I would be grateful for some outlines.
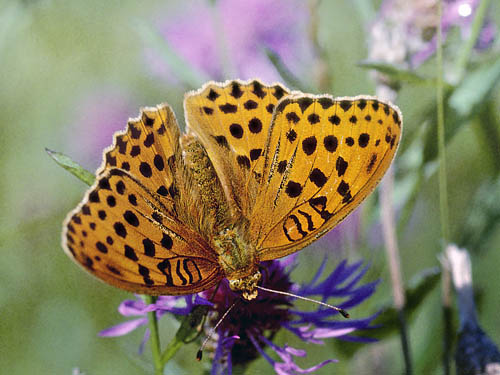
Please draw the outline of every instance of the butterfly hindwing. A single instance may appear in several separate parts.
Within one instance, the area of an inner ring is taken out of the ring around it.
[[[257,190],[260,183],[263,169],[263,158],[268,132],[275,106],[280,99],[288,94],[288,89],[279,84],[267,86],[257,80],[245,82],[236,80],[223,83],[209,82],[196,92],[188,93],[185,98],[185,108],[188,130],[196,135],[203,144],[220,179],[235,216],[241,214],[248,216],[254,203]]]
[[[106,282],[130,291],[151,294],[186,294],[207,289],[222,277],[214,252],[194,225],[203,214],[203,210],[188,210],[196,196],[196,187],[189,185],[190,181],[183,163],[179,129],[173,112],[167,103],[156,107],[143,109],[139,117],[129,120],[126,131],[116,133],[113,145],[105,151],[103,164],[97,172],[97,180],[78,207],[67,216],[63,232],[63,246],[68,254],[89,271]]]
[[[294,93],[280,101],[276,108],[266,148],[263,179],[250,220],[250,234],[253,238],[259,253],[260,260],[276,259],[297,251],[329,231],[362,202],[375,187],[391,163],[396,151],[401,133],[401,113],[397,107],[372,97],[338,98]]]
[[[77,208],[69,214],[65,222],[63,234],[63,246],[70,257],[100,279],[118,287],[134,292],[150,294],[187,294],[205,290],[219,281],[222,277],[215,257],[204,240],[195,232],[189,229],[175,218],[171,201],[164,199],[123,170],[113,168],[103,172]]]

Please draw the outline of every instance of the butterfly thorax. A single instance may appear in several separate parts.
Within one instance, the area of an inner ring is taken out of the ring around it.
[[[253,245],[249,243],[238,233],[237,228],[226,228],[217,235],[213,241],[215,250],[218,255],[218,259],[232,290],[241,292],[243,297],[248,300],[254,299],[257,295],[257,291],[256,286],[261,277],[258,267],[257,253]]]

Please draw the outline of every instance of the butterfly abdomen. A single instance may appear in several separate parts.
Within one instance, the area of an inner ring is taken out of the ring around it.
[[[258,260],[256,251],[253,245],[247,242],[238,232],[237,227],[231,227],[225,229],[215,236],[213,240],[214,249],[218,255],[219,263],[228,279],[238,279],[253,274],[257,269]]]

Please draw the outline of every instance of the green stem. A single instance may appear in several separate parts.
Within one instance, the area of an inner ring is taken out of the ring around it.
[[[151,312],[148,312],[148,317],[150,333],[150,340],[153,360],[155,371],[155,375],[163,375],[163,363],[161,357],[160,342],[158,328],[158,323],[155,310]],[[144,299],[147,304],[152,304],[155,302],[156,298],[152,296],[144,296]]]
[[[461,48],[461,52],[458,57],[455,67],[455,75],[456,82],[462,81],[461,80],[465,71],[470,58],[471,53],[480,34],[484,21],[488,7],[490,3],[490,0],[481,0],[477,9],[475,13],[474,19],[471,27],[471,31],[470,35],[463,48]]]
[[[446,167],[445,141],[444,118],[443,67],[442,44],[441,22],[442,6],[441,1],[439,1],[438,12],[440,23],[437,35],[437,81],[436,84],[437,118],[439,169],[439,190],[440,206],[441,228],[441,233],[445,246],[448,242],[449,238],[449,229],[447,188]]]
[[[439,193],[440,211],[441,233],[443,244],[443,251],[449,242],[449,225],[447,187],[446,164],[444,119],[443,68],[442,43],[442,27],[441,23],[442,13],[442,0],[438,1],[438,15],[439,23],[437,33],[437,52],[436,50],[437,64],[436,98],[437,106],[437,123],[439,170]],[[450,314],[445,313],[450,309],[451,303],[451,292],[449,272],[444,266],[442,278],[442,302],[444,331],[443,346],[443,353],[442,357],[444,373],[447,375],[450,373],[450,359],[451,345],[453,333],[450,329],[451,325]]]
[[[174,338],[167,346],[161,356],[161,361],[163,367],[177,352],[183,345],[183,341],[176,339],[178,338]]]

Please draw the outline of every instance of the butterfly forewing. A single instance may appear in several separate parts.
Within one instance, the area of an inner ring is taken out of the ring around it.
[[[116,134],[114,144],[105,153],[103,166],[99,169],[97,174],[105,173],[110,168],[120,168],[141,179],[144,186],[164,197],[172,198],[170,193],[175,191],[174,178],[172,167],[180,157],[179,136],[180,132],[173,112],[168,105],[161,105],[156,107],[142,109],[141,115],[137,118],[129,120],[127,130]]]
[[[185,110],[189,130],[195,133],[203,143],[225,189],[226,195],[233,205],[233,215],[241,212],[244,216],[248,216],[255,200],[255,196],[262,174],[264,149],[267,141],[269,128],[273,112],[278,100],[288,94],[288,90],[279,84],[267,86],[256,80],[248,82],[232,81],[221,84],[210,82],[198,91],[187,94],[185,100]]]
[[[392,161],[399,142],[401,131],[401,115],[398,108],[372,97],[342,98],[334,99],[329,96],[317,96],[296,94],[282,100],[277,106],[270,133],[266,152],[263,179],[250,220],[250,232],[259,250],[259,259],[264,260],[275,259],[299,250],[331,229],[363,201],[382,177]]]

